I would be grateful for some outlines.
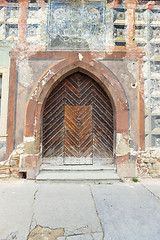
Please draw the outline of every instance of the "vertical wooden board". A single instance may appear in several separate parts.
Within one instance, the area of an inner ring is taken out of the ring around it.
[[[101,87],[95,82],[93,82],[93,131],[94,157],[98,159],[99,158],[109,158],[113,157],[113,112],[111,103],[107,95]]]
[[[42,156],[45,157],[63,157],[64,149],[64,110],[65,106],[64,95],[64,84],[60,83],[51,93],[48,98],[45,105],[43,115],[43,132],[42,145],[43,147],[42,152]]]
[[[65,117],[64,121],[65,129],[64,152],[64,164],[79,164],[77,165],[84,164],[92,164],[93,147],[92,126],[92,107],[90,106],[65,106]],[[87,127],[88,131],[86,135],[84,131]],[[76,141],[73,140],[76,139]],[[70,120],[73,119],[72,121]]]

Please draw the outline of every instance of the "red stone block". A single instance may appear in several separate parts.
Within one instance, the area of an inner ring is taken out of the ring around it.
[[[33,125],[26,124],[24,127],[24,136],[27,137],[32,137],[34,134],[35,126]]]
[[[47,7],[46,1],[45,3],[43,0],[36,0],[38,4],[39,7]]]
[[[149,1],[145,6],[146,9],[153,9],[155,2],[156,1]]]
[[[38,167],[38,163],[39,157],[34,155],[29,155],[24,157],[25,168],[29,169],[30,168],[37,168]]]
[[[123,111],[119,110],[121,111],[117,111],[116,115],[118,116],[116,118],[118,119],[117,124],[117,132],[122,132],[120,133],[127,132],[128,132],[128,111]]]
[[[110,2],[110,8],[118,8],[119,0],[113,0],[111,4]]]
[[[4,0],[0,0],[0,6],[3,6],[8,7],[8,2]]]

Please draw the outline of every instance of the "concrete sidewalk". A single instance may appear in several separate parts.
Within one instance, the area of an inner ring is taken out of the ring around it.
[[[139,183],[128,182],[124,183],[115,183],[111,185],[103,184],[99,185],[91,184],[68,184],[40,183],[33,181],[11,179],[0,181],[0,240],[42,240],[52,240],[56,239],[61,240],[125,240],[160,240],[160,180],[146,180]]]

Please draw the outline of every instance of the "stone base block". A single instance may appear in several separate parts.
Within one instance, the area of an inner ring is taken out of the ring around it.
[[[39,155],[21,155],[20,160],[20,166],[19,171],[21,172],[25,172],[26,174],[27,179],[36,179],[36,177],[39,172]]]

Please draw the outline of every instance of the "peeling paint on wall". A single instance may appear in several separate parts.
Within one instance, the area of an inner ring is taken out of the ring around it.
[[[29,142],[34,142],[35,141],[35,137],[25,137],[24,135],[24,143]]]
[[[127,61],[127,66],[128,70],[133,76],[136,82],[137,80],[137,62],[135,61]]]
[[[18,70],[19,76],[19,82],[22,86],[26,88],[30,86],[31,85],[33,81],[33,77],[32,70],[29,65],[28,62],[28,61],[26,58],[25,60],[19,61],[19,72]]]
[[[118,133],[116,137],[117,141],[116,146],[116,155],[119,156],[123,156],[127,154],[128,152],[129,154],[130,149],[128,139],[129,137],[128,136],[124,136],[122,133]]]

